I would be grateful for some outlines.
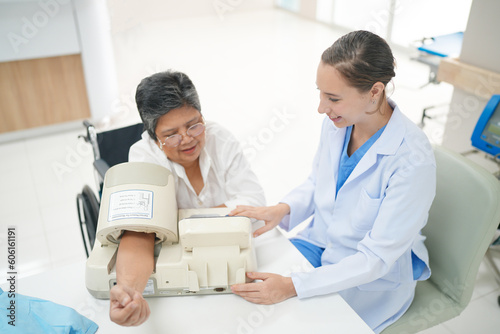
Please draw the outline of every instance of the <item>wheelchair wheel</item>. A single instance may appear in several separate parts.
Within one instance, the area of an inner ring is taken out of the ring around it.
[[[81,193],[77,195],[77,208],[79,223],[86,254],[88,258],[90,253],[93,247],[96,235],[96,231],[97,227],[99,210],[99,203],[96,197],[91,189],[88,185],[85,185]]]

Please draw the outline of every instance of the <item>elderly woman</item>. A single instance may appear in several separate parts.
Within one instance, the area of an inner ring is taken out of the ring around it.
[[[168,71],[155,74],[142,80],[136,91],[136,103],[146,131],[142,134],[142,139],[132,146],[129,153],[129,161],[136,161],[154,163],[165,167],[173,173],[175,183],[178,208],[236,207],[238,205],[249,205],[260,206],[266,204],[263,191],[243,154],[241,147],[233,135],[216,123],[205,121],[202,115],[197,91],[188,76],[179,72]],[[125,231],[121,238],[116,265],[117,285],[110,290],[110,319],[123,326],[136,326],[146,321],[150,313],[148,305],[141,294],[154,267],[154,234]]]

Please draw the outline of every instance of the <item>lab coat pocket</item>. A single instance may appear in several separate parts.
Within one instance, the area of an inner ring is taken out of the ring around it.
[[[360,231],[366,231],[371,229],[378,213],[382,199],[383,198],[373,198],[369,196],[366,190],[362,187],[360,194],[359,200],[352,213],[352,217],[351,222],[353,228]]]

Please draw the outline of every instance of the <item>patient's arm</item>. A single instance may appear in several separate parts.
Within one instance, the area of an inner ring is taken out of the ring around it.
[[[148,304],[142,296],[142,293],[151,274],[154,268],[154,250],[155,234],[126,231],[123,235],[120,242],[117,255],[116,268],[117,284],[110,291],[110,316],[111,320],[118,324],[125,326],[136,326],[142,324],[149,316],[150,312]]]
[[[125,231],[121,239],[120,244],[118,249],[116,265],[117,283],[129,286],[142,293],[146,285],[148,279],[152,273],[154,268],[154,253],[155,233],[148,233]]]

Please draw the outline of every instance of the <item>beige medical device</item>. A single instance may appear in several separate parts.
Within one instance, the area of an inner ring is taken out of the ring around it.
[[[245,273],[257,269],[255,253],[252,243],[250,218],[242,217],[228,217],[228,208],[194,209],[177,210],[174,179],[170,171],[163,167],[148,163],[130,162],[114,166],[106,173],[103,189],[95,243],[86,265],[86,285],[88,290],[94,297],[104,299],[109,298],[109,291],[116,282],[115,265],[120,236],[124,230],[155,233],[157,240],[155,248],[155,268],[143,293],[144,297],[155,296],[166,296],[231,293],[230,285],[247,282]]]

